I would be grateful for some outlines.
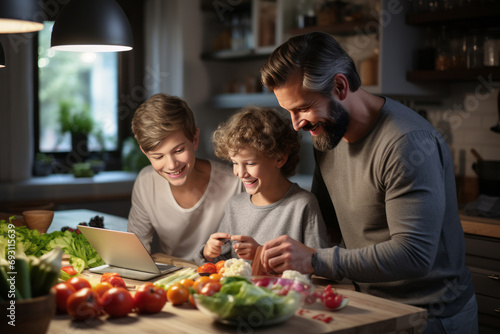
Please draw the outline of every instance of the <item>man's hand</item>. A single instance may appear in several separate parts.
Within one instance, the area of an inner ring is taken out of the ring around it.
[[[222,248],[222,246],[226,243],[221,239],[230,239],[232,235],[225,233],[219,232],[211,235],[205,246],[203,250],[203,255],[206,260],[210,262],[221,254]]]
[[[256,250],[260,245],[260,244],[256,242],[253,238],[249,236],[237,235],[233,235],[231,238],[232,241],[240,241],[235,243],[234,243],[233,247],[236,253],[241,259],[248,260],[253,260],[255,256]]]
[[[293,270],[298,271],[304,274],[309,274],[314,272],[311,262],[312,256],[317,250],[310,248],[286,235],[281,236],[269,241],[264,244],[261,255],[261,262],[268,273],[274,271],[278,273],[281,273],[286,270]]]

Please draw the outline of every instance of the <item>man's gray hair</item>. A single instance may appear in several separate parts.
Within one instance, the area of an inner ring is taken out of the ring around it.
[[[347,53],[334,38],[327,34],[319,32],[313,32],[303,35],[293,37],[273,51],[271,55],[264,64],[261,69],[261,78],[263,85],[272,91],[277,88],[283,85],[289,80],[291,76],[299,71],[303,76],[303,88],[314,92],[318,92],[329,97],[334,87],[334,78],[336,74],[342,74],[347,78],[350,90],[355,91],[360,87],[361,82],[352,58]]]

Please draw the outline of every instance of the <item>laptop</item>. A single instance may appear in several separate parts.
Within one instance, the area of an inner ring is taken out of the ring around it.
[[[124,277],[139,280],[147,280],[176,271],[183,268],[178,266],[167,264],[155,263],[151,256],[137,236],[133,233],[79,225],[78,228],[101,257],[106,264],[101,266],[88,269],[94,273],[101,273],[115,272]]]

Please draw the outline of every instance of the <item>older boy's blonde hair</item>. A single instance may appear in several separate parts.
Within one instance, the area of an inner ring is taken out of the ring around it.
[[[146,153],[156,148],[166,137],[181,129],[188,140],[193,141],[197,131],[193,114],[186,102],[177,97],[166,94],[156,94],[140,105],[136,111],[132,120],[132,129],[135,139]]]
[[[296,168],[300,160],[299,153],[300,146],[299,135],[291,126],[290,122],[285,120],[275,109],[250,106],[241,109],[238,113],[234,114],[228,121],[219,125],[217,130],[213,133],[213,143],[216,156],[222,159],[230,161],[230,156],[235,154],[243,146],[248,145],[260,152],[271,158],[278,158],[288,154],[288,160],[281,169],[284,176],[289,177],[295,174]]]

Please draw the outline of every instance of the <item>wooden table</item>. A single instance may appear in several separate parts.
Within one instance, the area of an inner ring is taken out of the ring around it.
[[[346,308],[335,312],[326,310],[319,302],[299,309],[295,315],[284,323],[267,327],[254,329],[248,325],[252,322],[260,319],[244,319],[239,326],[230,326],[217,323],[187,303],[182,306],[174,306],[170,303],[166,304],[162,312],[152,315],[142,315],[132,314],[125,318],[111,319],[106,316],[102,316],[98,319],[80,322],[72,321],[69,315],[56,315],[49,327],[48,334],[76,333],[118,333],[122,334],[157,333],[252,333],[334,333],[338,334],[355,333],[412,333],[426,323],[426,310],[357,292],[346,286],[335,286],[340,293],[349,298],[349,303]],[[194,263],[156,253],[153,257],[157,262],[168,263],[190,267],[197,267]],[[91,280],[99,280],[99,275],[85,271],[83,274]],[[145,282],[124,279],[129,286],[139,285]],[[322,285],[328,282],[322,280],[314,281]]]

